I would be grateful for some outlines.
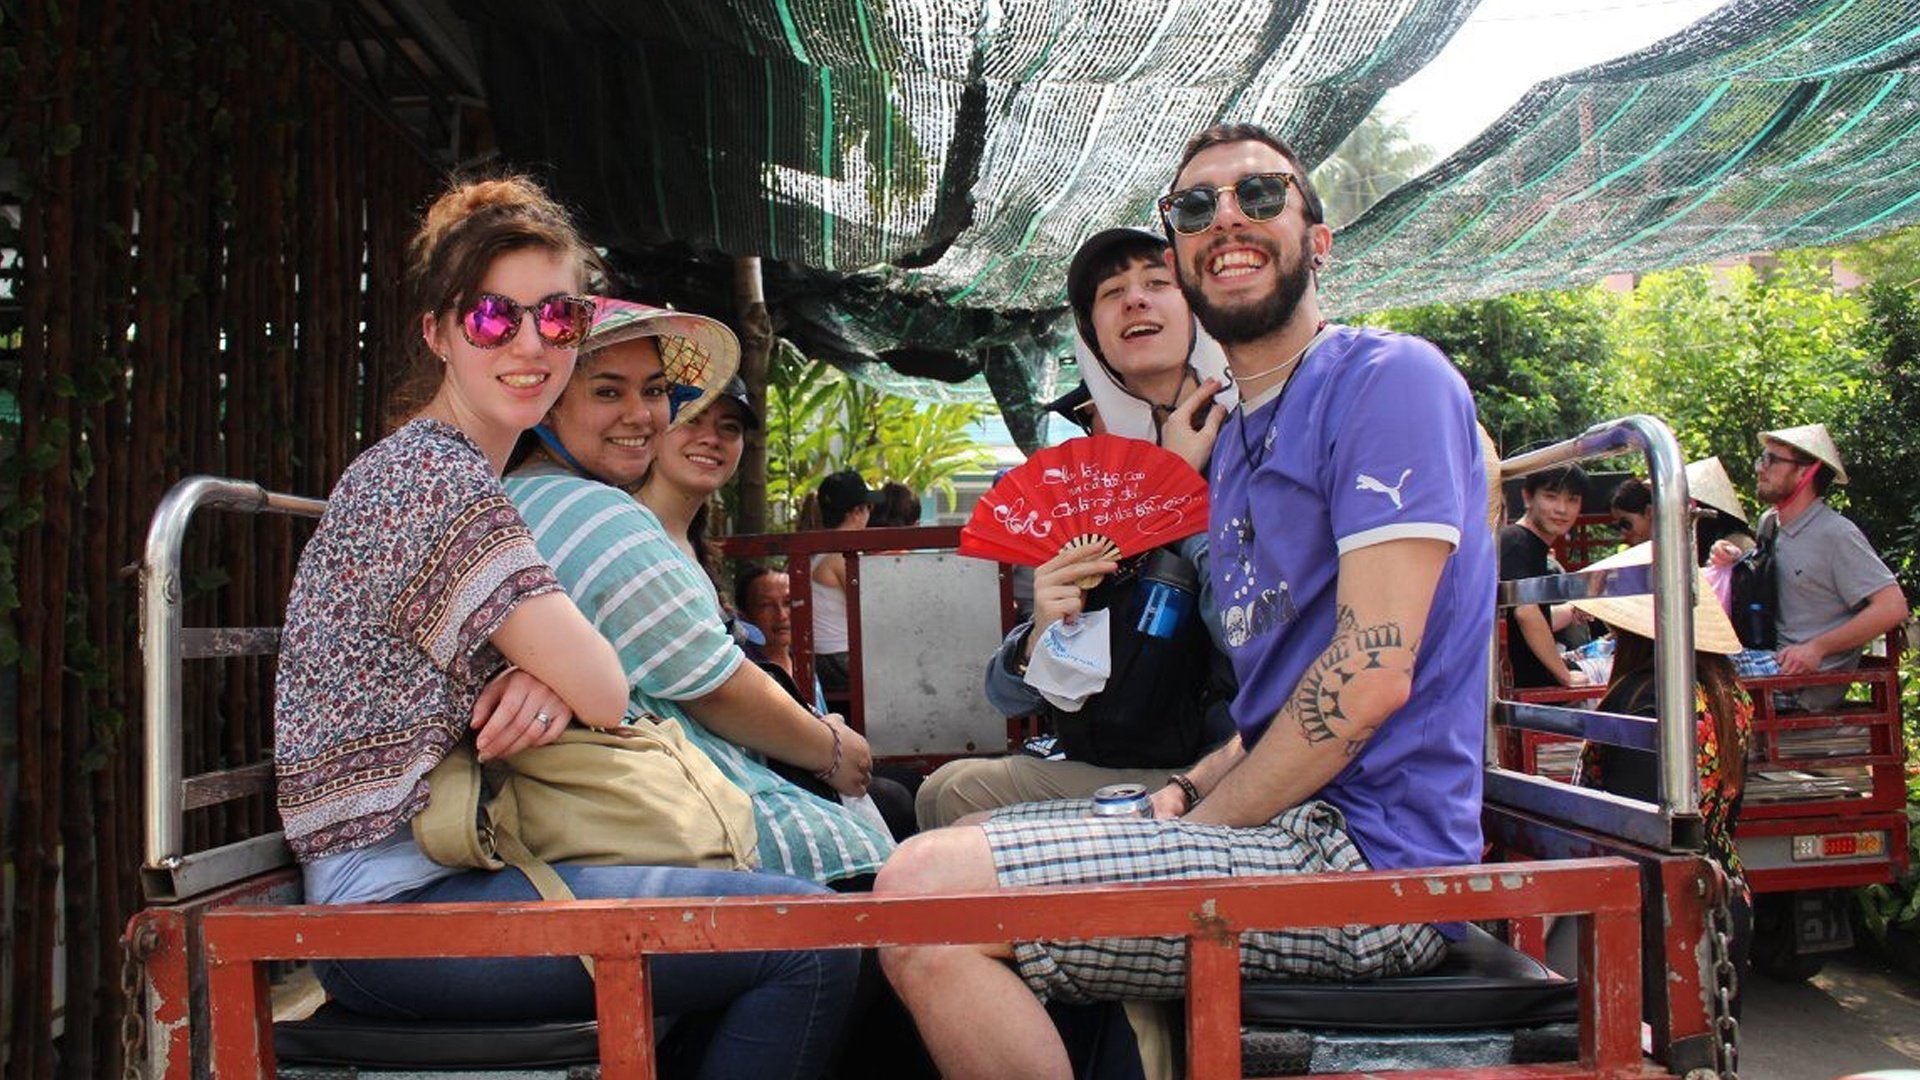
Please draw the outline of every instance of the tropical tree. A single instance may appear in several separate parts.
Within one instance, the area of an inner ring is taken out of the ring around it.
[[[783,340],[775,350],[767,395],[768,505],[775,522],[789,525],[797,519],[800,504],[825,476],[842,469],[855,468],[872,484],[895,480],[922,494],[936,492],[954,500],[953,478],[960,473],[986,467],[992,456],[972,438],[971,427],[991,414],[991,406],[976,404],[928,404],[889,394],[824,363],[808,359]]]
[[[1351,221],[1398,186],[1425,170],[1434,157],[1432,149],[1414,139],[1400,118],[1384,118],[1370,113],[1325,160],[1313,169],[1309,176],[1322,199],[1328,224],[1338,229]]]
[[[1847,487],[1848,511],[1899,578],[1909,598],[1920,598],[1920,473],[1911,465],[1912,441],[1920,426],[1920,287],[1896,284],[1875,284],[1863,293],[1868,318],[1861,332],[1861,344],[1870,356],[1871,377],[1857,408],[1833,430],[1848,458],[1852,483]],[[1920,725],[1920,709],[1911,714],[1916,725]]]
[[[1368,318],[1368,322],[1428,339],[1440,347],[1461,370],[1475,396],[1480,419],[1505,453],[1539,441],[1566,438],[1598,419],[1604,406],[1598,385],[1611,352],[1610,327],[1616,300],[1598,287],[1517,294],[1492,299],[1391,310]]]
[[[1756,432],[1816,421],[1843,432],[1872,395],[1873,377],[1869,352],[1860,342],[1869,318],[1860,297],[1834,291],[1829,259],[1809,253],[1787,253],[1769,268],[1691,268],[1648,275],[1622,304],[1613,335],[1615,355],[1603,374],[1603,398],[1609,412],[1649,412],[1669,422],[1690,459],[1717,454],[1736,478],[1756,452]]]

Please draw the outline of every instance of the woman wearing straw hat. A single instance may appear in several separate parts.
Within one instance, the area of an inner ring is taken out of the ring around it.
[[[893,847],[884,831],[841,805],[801,789],[769,768],[769,759],[799,767],[836,792],[857,796],[867,791],[873,765],[866,740],[834,715],[815,717],[747,659],[725,628],[713,583],[691,554],[684,518],[670,511],[677,535],[654,510],[629,495],[667,447],[684,444],[671,430],[731,424],[742,406],[728,390],[739,352],[732,333],[712,319],[620,301],[607,301],[581,347],[581,372],[538,429],[542,450],[507,477],[505,487],[567,591],[615,648],[629,680],[632,709],[674,719],[725,775],[752,798],[762,868],[825,885],[865,879],[876,871]],[[670,422],[666,399],[681,402]]]
[[[1719,457],[1707,457],[1686,465],[1688,491],[1697,511],[1696,532],[1696,555],[1704,563],[1714,542],[1724,539],[1744,550],[1753,546],[1752,537],[1747,533],[1748,520],[1743,506]],[[1632,545],[1648,542],[1652,536],[1652,487],[1645,479],[1634,477],[1617,485],[1610,496],[1609,511],[1624,543]]]
[[[1695,524],[1696,556],[1704,565],[1715,543],[1724,540],[1743,552],[1754,545],[1750,519],[1724,465],[1718,457],[1714,456],[1691,462],[1685,467],[1689,493],[1699,513]]]
[[[1706,854],[1729,876],[1734,922],[1733,960],[1744,973],[1752,922],[1751,895],[1744,880],[1733,834],[1744,787],[1746,754],[1750,742],[1752,703],[1728,657],[1743,649],[1734,628],[1702,577],[1697,587],[1694,611],[1696,753]],[[1631,715],[1652,715],[1654,698],[1654,643],[1658,635],[1651,595],[1573,600],[1574,607],[1611,626],[1616,640],[1613,665],[1600,710]],[[1658,800],[1658,760],[1653,753],[1589,741],[1582,753],[1576,783],[1649,802]],[[1650,563],[1653,544],[1643,543],[1587,567],[1598,571]]]

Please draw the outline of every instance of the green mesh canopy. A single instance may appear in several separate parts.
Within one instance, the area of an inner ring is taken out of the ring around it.
[[[465,5],[501,146],[511,160],[545,168],[560,194],[582,210],[635,294],[725,315],[727,256],[763,256],[780,331],[812,355],[851,367],[876,362],[944,383],[986,376],[1004,407],[1024,392],[989,370],[1001,363],[1024,364],[1033,393],[1051,386],[1051,364],[1070,352],[1061,317],[1064,266],[1080,240],[1105,226],[1148,223],[1185,140],[1221,118],[1259,121],[1291,140],[1310,164],[1328,154],[1389,89],[1433,58],[1478,0],[648,0],[631,4],[574,0],[475,0]]]
[[[1335,311],[1358,312],[1585,282],[1615,271],[1648,271],[1742,253],[1858,240],[1920,219],[1920,42],[1920,3],[1915,0],[1740,0],[1640,53],[1541,84],[1468,147],[1402,188],[1339,233],[1326,289]]]
[[[1185,140],[1223,117],[1258,121],[1285,135],[1311,163],[1329,153],[1389,89],[1435,56],[1477,0],[756,0],[657,0],[624,4],[552,0],[480,0],[470,5],[501,143],[516,160],[554,163],[558,185],[586,209],[611,247],[647,249],[675,243],[699,253],[754,254],[825,272],[878,272],[890,289],[941,296],[951,304],[1006,310],[1057,307],[1062,263],[1082,238],[1112,224],[1146,223]]]
[[[1034,430],[1037,400],[1056,389],[1070,342],[1062,313],[1064,265],[1081,238],[1112,224],[1147,224],[1185,139],[1217,120],[1258,121],[1290,140],[1313,167],[1397,84],[1435,56],[1473,9],[1469,0],[468,0],[468,16],[501,146],[509,159],[544,170],[607,246],[626,294],[730,317],[732,255],[762,255],[777,330],[810,354],[910,391],[933,382],[964,387],[928,396],[992,394],[1017,435]],[[1907,149],[1920,126],[1920,0],[1735,0],[1684,32],[1634,55],[1542,84],[1471,144],[1342,230],[1322,286],[1333,310],[1346,313],[1590,281],[1611,271],[1657,269],[1734,253],[1859,239],[1920,218],[1920,161]]]

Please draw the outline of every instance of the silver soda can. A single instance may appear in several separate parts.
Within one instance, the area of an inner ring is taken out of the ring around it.
[[[1151,818],[1152,813],[1148,790],[1144,785],[1136,783],[1123,783],[1104,786],[1097,789],[1092,798],[1092,816],[1104,818]]]

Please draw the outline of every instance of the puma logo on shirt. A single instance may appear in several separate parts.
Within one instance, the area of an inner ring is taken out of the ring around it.
[[[1413,470],[1409,468],[1402,472],[1397,483],[1391,486],[1368,474],[1357,474],[1356,490],[1369,491],[1387,495],[1397,510],[1403,508],[1401,490]]]

